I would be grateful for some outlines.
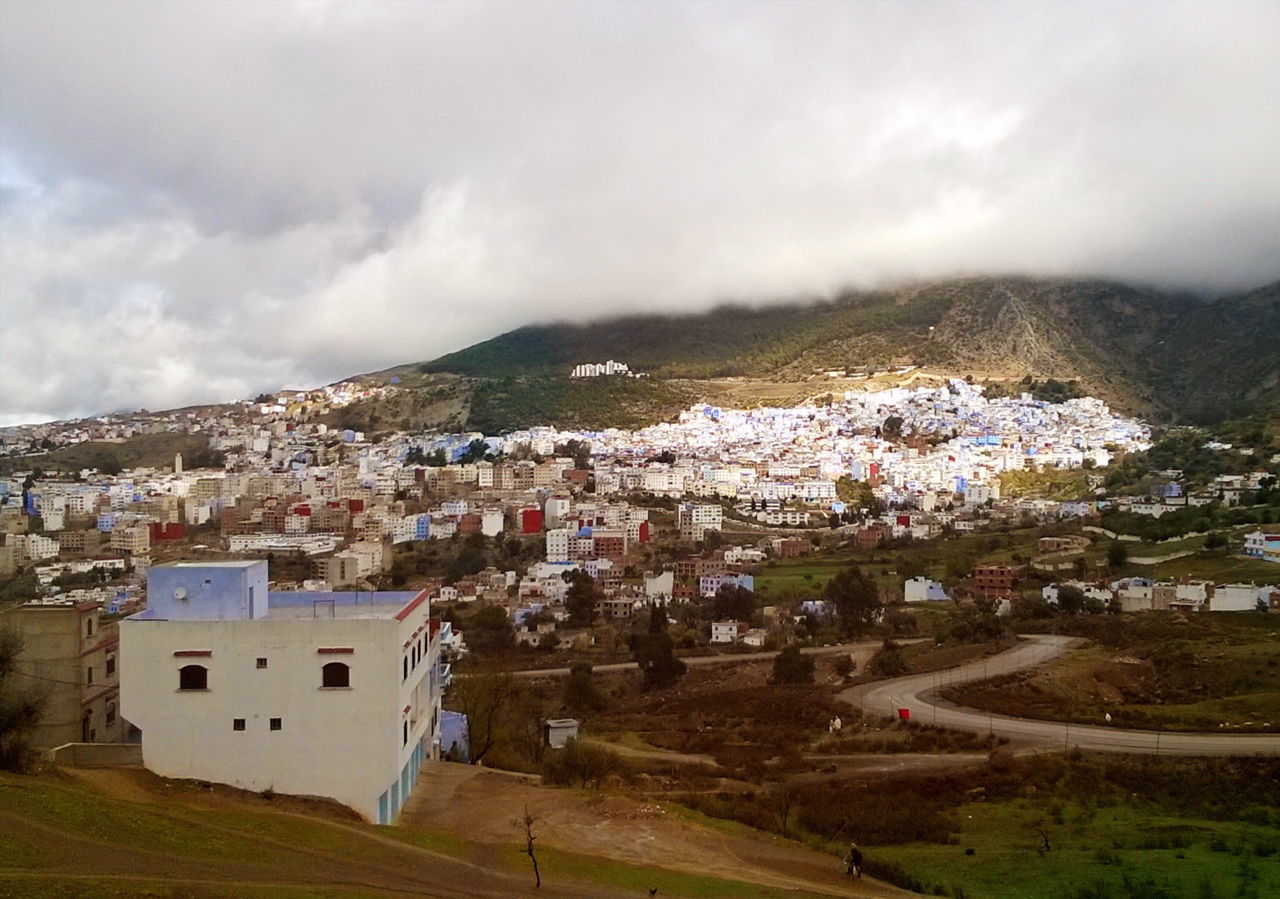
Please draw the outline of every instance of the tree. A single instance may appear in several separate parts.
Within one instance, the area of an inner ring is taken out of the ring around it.
[[[644,687],[664,687],[675,683],[685,672],[687,667],[684,662],[674,656],[673,641],[667,632],[635,634],[630,639],[633,658],[638,664],[643,676]]]
[[[489,451],[487,443],[482,439],[477,438],[469,443],[466,449],[459,458],[459,461],[464,464],[468,464],[478,462],[484,460]]]
[[[524,831],[526,842],[524,852],[530,857],[535,877],[535,888],[540,888],[541,884],[540,871],[535,853],[534,844],[535,838],[533,834],[532,826],[536,819],[530,814],[526,803],[524,817],[514,822],[514,826]]]
[[[805,684],[814,682],[814,670],[815,664],[812,658],[801,653],[799,647],[795,645],[790,645],[778,653],[774,658],[771,682],[777,684]]]
[[[720,587],[713,599],[712,606],[712,612],[714,620],[737,620],[750,622],[757,609],[757,603],[755,595],[752,591],[736,585],[727,584]]]
[[[571,712],[576,714],[588,711],[597,711],[605,706],[604,698],[594,685],[592,677],[592,664],[580,661],[572,664],[569,675],[565,682],[562,697],[563,703]]]
[[[565,606],[568,613],[570,624],[575,627],[589,627],[593,625],[597,616],[597,603],[598,597],[593,578],[587,572],[577,569],[564,572],[563,579],[570,585],[566,595]]]
[[[508,672],[499,674],[478,674],[456,679],[451,697],[452,702],[458,706],[457,710],[467,716],[471,764],[478,764],[492,748],[497,740],[502,716],[514,697],[516,690],[514,675]]]
[[[466,631],[468,643],[473,650],[480,652],[508,647],[514,642],[514,632],[506,611],[498,606],[487,606],[478,610],[468,622]]]
[[[864,632],[875,622],[882,608],[877,587],[873,581],[861,571],[857,565],[851,565],[834,576],[827,584],[824,595],[827,600],[833,603],[842,633],[847,636]]]
[[[651,607],[648,628],[648,633],[653,634],[666,633],[668,629],[668,618],[665,603],[657,602]]]
[[[44,713],[45,701],[42,695],[19,687],[14,683],[17,660],[23,648],[23,639],[17,631],[6,627],[0,629],[0,768],[16,772],[25,772],[35,756],[31,746],[32,734]]]
[[[1058,588],[1057,600],[1058,610],[1070,614],[1074,614],[1084,611],[1086,596],[1080,588],[1070,585],[1063,585]]]
[[[1204,542],[1204,548],[1209,551],[1227,546],[1228,541],[1227,537],[1219,531],[1214,531],[1206,535]]]
[[[1116,540],[1108,547],[1107,557],[1108,565],[1113,569],[1118,569],[1124,566],[1128,560],[1128,551],[1123,542]]]
[[[893,442],[901,439],[904,420],[901,416],[891,415],[885,419],[882,428],[882,436],[885,440]]]

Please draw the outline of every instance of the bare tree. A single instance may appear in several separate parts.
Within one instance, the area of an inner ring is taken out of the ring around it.
[[[526,803],[523,818],[513,822],[513,826],[524,831],[526,842],[523,852],[529,856],[531,860],[535,877],[535,887],[540,889],[541,883],[540,872],[534,846],[535,838],[532,827],[536,819],[530,814]]]
[[[9,627],[1,627],[0,632],[0,768],[20,772],[26,770],[35,755],[31,747],[32,734],[44,713],[46,702],[44,692],[27,688],[16,682],[18,678],[17,662],[23,648],[23,640],[19,632]]]
[[[516,689],[514,677],[508,672],[499,674],[481,674],[459,678],[455,682],[452,700],[467,718],[471,764],[478,764],[495,744],[503,714],[514,696]]]
[[[796,798],[795,789],[785,784],[779,784],[766,793],[764,798],[780,834],[785,837],[789,835],[790,818]]]

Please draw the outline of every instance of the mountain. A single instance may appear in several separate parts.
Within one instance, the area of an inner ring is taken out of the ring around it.
[[[868,372],[914,364],[939,375],[969,375],[979,381],[1011,382],[1027,377],[1079,381],[1082,389],[1126,410],[1166,422],[1207,423],[1280,407],[1280,281],[1247,293],[1212,300],[1101,280],[971,277],[878,291],[848,292],[828,301],[760,306],[728,306],[690,315],[631,315],[581,324],[559,323],[523,327],[434,360],[388,370],[372,377],[400,376],[407,387],[437,391],[445,381],[469,394],[458,417],[477,429],[496,430],[540,422],[581,426],[630,425],[657,417],[701,397],[721,397],[713,378],[746,378],[795,384],[802,395],[805,381],[826,370]],[[576,363],[621,360],[650,378],[567,380],[567,374]]]

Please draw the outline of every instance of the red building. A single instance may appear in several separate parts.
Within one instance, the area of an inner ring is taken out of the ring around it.
[[[533,534],[540,533],[543,529],[543,515],[542,510],[535,507],[521,509],[517,514],[518,518],[519,532],[522,534]]]
[[[973,571],[974,586],[979,593],[988,598],[1004,597],[1012,594],[1014,585],[1022,573],[1022,569],[1008,566],[976,566]]]
[[[185,535],[185,524],[177,522],[166,523],[150,522],[149,527],[151,542],[168,541],[175,541],[183,539]]]

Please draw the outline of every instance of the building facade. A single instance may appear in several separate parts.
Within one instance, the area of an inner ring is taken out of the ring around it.
[[[24,645],[15,662],[14,684],[19,690],[36,692],[44,698],[44,710],[33,735],[32,745],[39,750],[76,742],[119,742],[126,736],[119,706],[118,639],[116,623],[100,623],[99,603],[92,601],[38,600],[18,606],[3,617],[19,631]]]
[[[152,567],[148,573],[149,609],[121,622],[123,712],[142,730],[144,766],[163,776],[211,780],[242,788],[332,797],[378,823],[393,823],[407,799],[423,763],[438,756],[440,700],[450,674],[439,649],[448,636],[429,616],[427,593],[267,592],[267,564],[256,561],[206,564],[186,563]]]

